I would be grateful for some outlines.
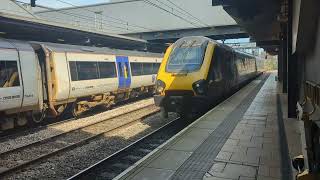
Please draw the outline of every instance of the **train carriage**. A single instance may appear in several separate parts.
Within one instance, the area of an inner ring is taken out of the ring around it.
[[[15,118],[17,124],[23,124],[27,121],[26,116],[22,115],[21,112],[32,112],[34,110],[39,110],[43,109],[42,86],[41,72],[39,64],[37,57],[31,45],[27,43],[13,40],[10,41],[6,40],[0,40],[0,111],[1,121],[11,121]],[[11,116],[4,118],[5,114],[15,114],[14,118]],[[32,113],[31,113],[30,117],[33,117]]]
[[[66,112],[71,111],[75,117],[90,109],[99,105],[109,107],[115,103],[147,93],[153,93],[155,88],[155,77],[161,62],[162,54],[104,48],[89,47],[57,44],[53,43],[29,42],[0,39],[0,105],[1,125],[2,129],[7,129],[18,123],[20,125],[26,124],[28,119],[33,122],[39,123],[46,116],[54,117],[61,116]]]
[[[234,92],[245,83],[259,74],[256,63],[256,57],[248,54],[235,51],[231,48],[205,37],[186,37],[180,39],[168,48],[165,54],[157,76],[157,93],[154,97],[156,105],[160,106],[163,117],[166,117],[168,112],[176,112],[183,116],[187,117],[195,109],[198,111],[205,111],[215,103]]]

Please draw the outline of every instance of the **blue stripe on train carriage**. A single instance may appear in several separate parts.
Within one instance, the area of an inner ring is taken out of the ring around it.
[[[116,56],[116,61],[118,72],[119,88],[122,89],[126,88],[130,88],[131,82],[131,75],[129,61],[127,56]]]

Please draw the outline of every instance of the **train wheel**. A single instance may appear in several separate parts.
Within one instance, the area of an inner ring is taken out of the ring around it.
[[[26,125],[28,121],[25,113],[20,113],[22,114],[18,114],[16,118],[16,123],[15,121],[16,126],[22,126]]]
[[[164,107],[160,107],[160,115],[162,119],[167,119],[168,117],[168,112]]]
[[[32,111],[28,114],[28,118],[31,122],[32,123],[38,124],[39,123],[43,121],[45,117],[45,113],[46,115],[45,111],[40,112],[38,111]]]

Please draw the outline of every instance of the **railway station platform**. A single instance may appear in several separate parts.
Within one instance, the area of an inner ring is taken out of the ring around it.
[[[154,180],[175,179],[232,180],[269,180],[292,179],[295,173],[291,166],[291,158],[297,155],[301,154],[300,122],[295,119],[287,118],[287,101],[286,96],[280,92],[278,82],[275,80],[276,72],[270,72],[261,76],[247,85],[235,94],[217,106],[195,121],[183,130],[118,176],[114,179]]]

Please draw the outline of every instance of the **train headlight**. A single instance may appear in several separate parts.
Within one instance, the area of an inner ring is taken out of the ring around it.
[[[165,86],[166,86],[164,82],[160,80],[157,80],[156,85],[157,93],[160,93],[158,94],[162,93],[165,88]]]
[[[194,82],[192,86],[194,91],[197,92],[195,93],[201,95],[205,94],[206,90],[207,90],[206,81],[202,79],[203,80],[201,80]]]

